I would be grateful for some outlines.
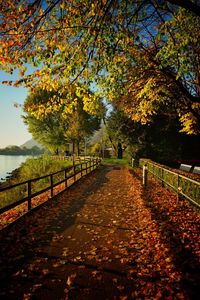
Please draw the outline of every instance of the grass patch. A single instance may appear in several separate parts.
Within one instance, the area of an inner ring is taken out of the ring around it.
[[[44,155],[37,158],[31,158],[27,160],[26,161],[26,162],[22,164],[19,171],[19,176],[17,180],[16,178],[14,183],[21,181],[29,180],[29,179],[43,176],[60,170],[64,168],[72,166],[72,161],[54,160],[50,157]]]
[[[20,167],[14,177],[9,181],[9,185],[13,185],[22,182],[35,178],[36,178],[53,173],[68,167],[72,167],[72,161],[57,160],[53,160],[47,156],[43,155],[36,158],[30,158],[25,161]],[[22,184],[22,185],[15,187],[5,191],[0,191],[0,208],[4,207],[17,201],[18,200],[22,199],[28,195],[27,184]],[[31,189],[32,193],[39,191],[50,185],[50,176],[42,179],[37,180],[36,182],[32,182]],[[64,178],[64,171],[60,173],[53,176],[54,183],[58,182]]]
[[[125,157],[126,158],[119,159],[112,157],[114,158],[105,158],[102,160],[102,164],[104,165],[113,164],[117,165],[130,166],[130,159]]]

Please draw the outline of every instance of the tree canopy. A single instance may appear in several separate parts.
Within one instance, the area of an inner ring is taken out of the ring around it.
[[[61,0],[47,1],[43,0],[21,1],[8,1],[1,4],[0,25],[0,59],[2,69],[11,72],[16,68],[20,69],[20,80],[14,83],[17,86],[23,84],[31,89],[32,94],[38,88],[49,91],[53,90],[57,92],[56,97],[50,99],[45,108],[38,103],[37,107],[28,107],[40,118],[44,115],[44,110],[54,111],[66,102],[66,89],[68,93],[68,100],[72,106],[76,103],[77,93],[83,95],[84,110],[94,113],[99,110],[98,96],[91,96],[87,89],[94,83],[100,95],[112,101],[117,108],[125,112],[128,117],[135,121],[143,124],[151,122],[154,116],[162,109],[168,111],[171,106],[182,125],[182,130],[189,134],[200,133],[199,119],[200,111],[200,79],[199,75],[200,59],[200,32],[199,28],[200,20],[200,7],[197,1],[187,0],[181,1],[177,0],[165,1],[153,0],[149,1],[143,0],[100,0],[96,1],[92,0],[75,0],[65,1]],[[27,74],[26,70],[27,64],[31,64],[37,69],[31,74]]]
[[[172,164],[179,160],[189,160],[194,159],[192,161],[199,160],[199,154],[200,140],[198,136],[194,135],[186,135],[179,132],[180,128],[177,117],[173,115],[170,118],[161,112],[155,116],[153,122],[147,126],[133,121],[124,114],[124,113],[114,110],[108,119],[106,123],[107,130],[113,141],[116,145],[119,142],[128,149],[129,154],[137,160],[141,157],[146,157],[159,162]]]
[[[72,105],[69,109],[67,104],[61,106],[59,105],[54,112],[48,109],[49,99],[57,99],[54,97],[58,94],[54,91],[47,91],[38,89],[37,92],[28,95],[25,102],[24,106],[24,110],[25,114],[23,118],[34,138],[42,145],[48,149],[52,152],[54,152],[58,149],[63,150],[67,150],[67,143],[79,143],[86,137],[91,135],[94,131],[99,129],[101,117],[100,116],[88,114],[83,108],[84,106],[82,97],[80,96],[76,98],[76,103],[72,108]],[[42,106],[43,115],[38,117],[38,115],[33,112],[37,105]],[[66,101],[67,102],[67,95],[65,95]],[[32,108],[30,111],[30,106]]]

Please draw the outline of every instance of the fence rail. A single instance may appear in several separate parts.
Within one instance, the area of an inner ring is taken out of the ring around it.
[[[75,156],[75,154],[73,158],[73,155],[68,156],[60,155],[53,155],[52,154],[51,159],[56,160],[69,160],[77,162],[89,160],[91,159],[91,156]]]
[[[200,182],[197,181],[180,174],[177,173],[162,166],[147,159],[140,159],[139,164],[140,168],[146,165],[149,173],[150,173],[162,182],[162,184],[172,189],[176,192],[178,196],[180,195],[184,197],[190,201],[197,206],[200,207]]]
[[[70,179],[73,178],[73,183],[79,179],[83,176],[89,173],[93,170],[99,165],[101,160],[98,158],[94,158],[90,159],[84,161],[84,162],[73,165],[72,167],[64,168],[61,170],[50,174],[35,178],[19,183],[6,187],[0,188],[0,214],[8,211],[13,208],[18,206],[23,203],[27,202],[28,206],[28,210],[32,210],[32,199],[37,196],[48,191],[50,192],[50,197],[54,197],[54,188],[59,185],[64,184],[63,190],[67,189],[68,185]],[[15,195],[16,199],[12,200]],[[16,191],[12,192],[17,187]],[[4,205],[5,201],[8,203]],[[9,190],[11,192],[9,195]]]

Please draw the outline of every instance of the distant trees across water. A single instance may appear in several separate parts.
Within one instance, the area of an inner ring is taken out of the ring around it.
[[[44,151],[44,150],[36,146],[31,147],[33,148],[28,148],[24,147],[22,148],[18,146],[12,145],[14,146],[9,146],[5,148],[0,149],[0,155],[39,155],[45,152]]]

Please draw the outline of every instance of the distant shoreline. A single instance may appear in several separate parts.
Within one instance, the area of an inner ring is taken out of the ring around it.
[[[44,153],[44,150],[43,149],[35,148],[36,149],[33,148],[29,149],[0,149],[0,155],[19,156],[19,155],[22,156],[20,155],[27,156],[31,156],[31,155],[35,156],[40,155]]]
[[[5,180],[1,182],[0,180],[0,188],[2,188],[6,187],[10,185],[12,180],[16,178],[17,178],[18,175],[20,170],[20,167],[19,167],[15,169],[9,173],[7,173],[11,175],[6,176]]]

